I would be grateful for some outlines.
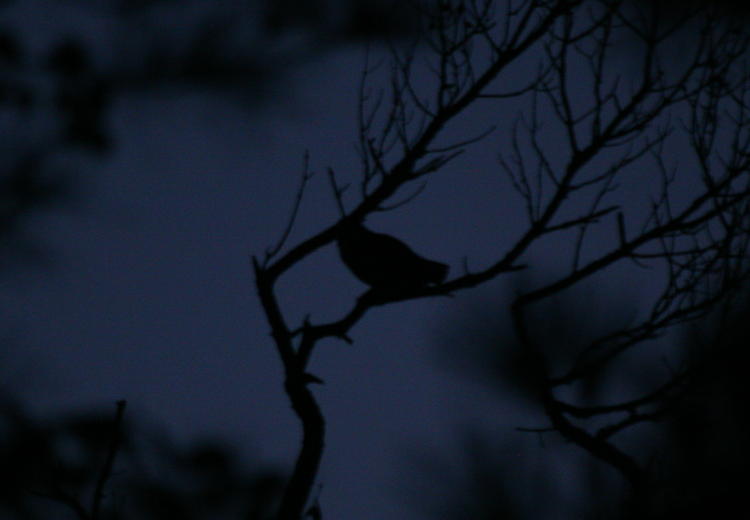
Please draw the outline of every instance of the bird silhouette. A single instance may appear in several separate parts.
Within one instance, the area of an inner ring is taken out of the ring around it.
[[[426,259],[417,254],[401,241],[389,235],[372,232],[357,222],[343,227],[337,240],[338,250],[343,262],[358,279],[375,289],[399,290],[420,288],[440,283],[447,277],[448,266],[442,263]]]

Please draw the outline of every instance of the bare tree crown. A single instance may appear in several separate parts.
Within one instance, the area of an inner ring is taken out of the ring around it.
[[[317,342],[329,336],[349,341],[348,331],[374,307],[402,300],[450,294],[478,286],[505,273],[527,268],[529,248],[548,237],[567,232],[574,237],[569,255],[558,262],[569,267],[556,278],[517,295],[511,305],[518,338],[537,363],[539,398],[553,430],[620,471],[635,486],[642,481],[643,467],[611,441],[616,432],[666,413],[667,396],[678,391],[687,374],[676,372],[651,392],[625,402],[590,408],[563,401],[554,394],[557,387],[578,382],[615,361],[624,351],[677,325],[704,315],[727,297],[747,278],[748,206],[750,191],[750,114],[748,107],[747,31],[706,4],[696,3],[666,17],[669,2],[642,3],[622,0],[439,0],[421,8],[423,35],[412,46],[392,46],[387,63],[388,80],[381,88],[375,77],[387,66],[367,55],[360,82],[357,139],[361,168],[356,182],[344,183],[330,167],[326,178],[342,219],[299,243],[286,244],[310,174],[307,157],[291,219],[279,243],[254,261],[257,289],[286,373],[286,390],[303,427],[303,442],[279,518],[299,518],[308,499],[323,449],[324,420],[308,384],[317,379],[306,371]],[[363,293],[337,321],[289,325],[275,295],[275,281],[302,259],[335,240],[345,244],[341,254],[354,273],[372,286],[361,265],[353,268],[345,231],[371,214],[403,206],[418,196],[432,175],[497,130],[492,126],[455,142],[444,138],[469,106],[514,107],[517,112],[499,156],[499,166],[523,202],[525,225],[500,256],[477,270],[453,269],[447,281],[442,266],[421,283],[405,284],[401,291]],[[662,288],[640,319],[589,342],[564,373],[547,373],[542,351],[529,333],[525,308],[624,261],[665,270]],[[644,216],[617,198],[617,189],[634,171],[646,172],[655,184]],[[595,416],[608,417],[620,410],[630,414],[592,431],[577,421]],[[675,185],[692,175],[689,192],[676,190]],[[608,237],[592,247],[591,236]],[[519,83],[519,70],[528,71]]]

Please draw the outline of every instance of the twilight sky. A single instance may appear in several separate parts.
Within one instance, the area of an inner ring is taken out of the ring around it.
[[[117,97],[109,120],[117,147],[112,156],[94,162],[67,157],[83,190],[60,210],[35,215],[27,228],[48,255],[42,265],[20,269],[4,280],[2,296],[14,348],[8,360],[6,384],[41,416],[88,407],[109,407],[121,397],[129,400],[128,414],[148,417],[182,441],[203,433],[222,435],[245,447],[249,454],[290,468],[299,440],[299,428],[282,391],[281,372],[254,289],[248,255],[261,253],[276,240],[287,218],[306,148],[310,152],[312,169],[323,173],[329,164],[339,172],[356,171],[354,111],[364,48],[351,44],[290,69],[270,96],[248,109],[210,93],[172,89],[146,96],[137,93]],[[515,427],[518,418],[492,419],[498,410],[481,385],[468,385],[436,364],[437,335],[459,298],[405,303],[373,311],[351,332],[356,344],[333,343],[321,345],[312,369],[327,382],[317,392],[328,421],[328,448],[321,473],[323,506],[330,518],[417,518],[408,488],[413,476],[406,457],[416,447],[441,452],[458,440],[458,424],[477,420]],[[482,238],[506,214],[507,185],[493,166],[491,149],[484,150],[440,175],[414,204],[369,222],[374,229],[395,233],[423,254],[460,268],[462,256],[477,264],[492,257]],[[283,303],[298,316],[311,312],[313,319],[329,318],[345,310],[364,287],[345,270],[331,246],[294,271],[280,286]],[[293,241],[330,223],[337,214],[322,173],[311,184]],[[44,41],[59,14],[47,3],[42,11],[26,14],[30,29],[25,37]],[[96,23],[62,19],[70,27],[80,26],[102,38]],[[501,228],[494,251],[510,238]]]
[[[82,190],[61,209],[36,215],[28,227],[48,255],[43,264],[19,269],[3,280],[2,302],[14,351],[6,354],[6,385],[40,415],[90,406],[107,407],[122,397],[129,401],[128,415],[145,416],[182,441],[204,433],[221,435],[243,446],[248,454],[290,468],[299,442],[299,427],[282,390],[282,374],[254,289],[249,258],[273,244],[283,228],[297,187],[304,152],[309,149],[312,170],[318,172],[306,193],[292,243],[330,224],[338,215],[324,176],[328,165],[343,177],[355,176],[359,167],[354,150],[356,94],[364,46],[349,42],[290,65],[256,104],[194,89],[164,89],[144,95],[135,91],[116,97],[109,122],[116,145],[113,154],[95,162],[72,156],[60,159],[74,168]],[[407,302],[373,310],[352,330],[353,345],[333,341],[320,345],[311,368],[326,384],[316,390],[329,428],[321,475],[321,501],[327,518],[419,519],[422,496],[411,494],[415,470],[409,457],[419,450],[456,457],[462,426],[480,424],[517,448],[521,466],[531,474],[543,464],[574,470],[540,450],[535,436],[514,432],[515,425],[538,426],[542,418],[510,399],[500,403],[485,386],[458,376],[438,354],[453,320],[460,321],[462,310],[500,296],[510,286],[502,279],[456,297]],[[465,257],[470,267],[484,265],[505,250],[525,223],[520,202],[494,160],[514,110],[511,105],[469,110],[453,135],[473,134],[498,121],[499,130],[430,180],[428,188],[412,204],[368,220],[370,228],[398,236],[423,255],[449,264],[458,273]],[[331,245],[294,269],[279,283],[280,302],[294,319],[310,313],[314,322],[335,317],[346,310],[365,287],[346,271]],[[30,41],[42,42],[57,22],[107,40],[106,19],[66,19],[45,2],[23,13]],[[560,238],[526,258],[541,277],[553,271],[566,239]],[[624,298],[636,295],[639,287],[599,278],[595,284]],[[624,189],[624,199],[637,194],[638,179]],[[561,479],[574,488],[574,477]]]

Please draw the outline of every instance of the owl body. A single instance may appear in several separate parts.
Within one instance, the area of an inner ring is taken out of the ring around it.
[[[374,288],[403,289],[424,287],[428,285],[441,283],[447,277],[448,265],[426,259],[417,254],[401,241],[388,235],[373,232],[358,223],[347,227],[338,238],[337,243],[341,258],[344,263],[359,280]]]

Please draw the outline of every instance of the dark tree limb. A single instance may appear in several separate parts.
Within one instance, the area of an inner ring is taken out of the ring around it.
[[[704,315],[731,294],[750,273],[745,261],[750,243],[750,156],[745,152],[750,146],[750,72],[743,69],[742,56],[750,47],[748,36],[715,23],[709,12],[691,9],[684,19],[664,23],[632,15],[620,0],[600,0],[585,3],[579,0],[524,0],[506,3],[504,17],[495,17],[493,0],[442,0],[425,12],[425,44],[433,58],[428,65],[435,84],[427,93],[412,76],[418,62],[415,45],[404,51],[393,48],[390,80],[385,88],[372,92],[368,83],[379,65],[371,66],[368,52],[359,88],[357,149],[362,169],[357,200],[329,169],[328,180],[341,218],[323,230],[285,249],[289,227],[263,265],[253,259],[256,286],[285,374],[284,387],[303,430],[302,446],[282,504],[280,519],[300,519],[309,499],[324,447],[324,417],[308,385],[320,380],[306,371],[318,343],[330,337],[351,343],[350,330],[373,308],[402,300],[451,295],[527,267],[525,258],[532,247],[553,235],[576,231],[569,269],[553,280],[518,295],[513,306],[514,326],[523,346],[535,361],[538,396],[553,430],[616,469],[637,488],[643,483],[643,468],[609,440],[616,433],[641,422],[660,419],[669,409],[662,405],[679,394],[681,374],[657,389],[630,401],[591,406],[563,402],[554,397],[555,386],[579,382],[616,361],[619,355],[637,344],[659,336],[669,328]],[[325,323],[305,322],[290,329],[275,295],[275,282],[300,261],[336,240],[350,223],[361,223],[368,215],[404,206],[420,193],[428,178],[489,132],[478,132],[474,138],[441,143],[446,130],[471,105],[528,97],[526,116],[518,116],[499,164],[526,205],[527,226],[502,254],[481,269],[464,272],[442,283],[398,291],[368,290],[338,319]],[[642,322],[604,335],[584,348],[567,373],[551,376],[542,349],[529,334],[523,315],[527,307],[555,295],[626,260],[643,267],[666,266],[665,287]],[[676,169],[664,160],[665,143],[677,128],[670,116],[672,109],[687,107],[691,116],[684,125],[704,180],[692,199],[678,207],[671,198]],[[624,170],[650,162],[660,185],[640,229],[622,205],[608,202]],[[639,67],[627,78],[610,65],[612,46],[623,32],[642,44]],[[520,88],[498,88],[504,71],[533,48],[543,56],[535,77]],[[679,65],[665,66],[662,44],[689,21],[702,27]],[[615,413],[629,414],[591,433],[576,422]],[[599,225],[611,230],[612,240],[589,252],[590,231]],[[544,140],[542,116],[557,123],[562,137],[551,146]],[[732,135],[729,150],[718,150],[717,127]],[[590,90],[584,103],[570,86],[573,81]],[[575,59],[589,77],[580,77],[571,70]],[[399,200],[399,194],[418,181],[417,189]],[[476,59],[475,47],[483,45],[485,60]],[[294,222],[305,180],[293,209]],[[586,202],[571,205],[574,196]]]

